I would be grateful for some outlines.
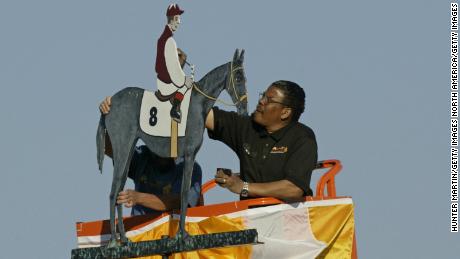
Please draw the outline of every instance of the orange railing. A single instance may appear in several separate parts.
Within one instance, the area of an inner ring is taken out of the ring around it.
[[[304,197],[304,200],[313,200],[335,198],[337,197],[336,191],[335,180],[335,176],[341,171],[342,167],[340,160],[334,160],[329,160],[319,161],[316,166],[314,171],[322,169],[329,169],[321,176],[316,185],[316,191],[315,196],[311,197]],[[260,198],[257,198],[245,200],[238,202],[239,206],[238,207],[248,208],[260,206],[273,205],[284,203],[283,201],[272,197],[264,197]],[[213,179],[208,181],[202,185],[202,194],[200,200],[200,205],[204,205],[203,195],[207,192],[218,185],[216,183]],[[354,234],[353,242],[352,255],[352,259],[357,259],[357,252],[356,235]]]

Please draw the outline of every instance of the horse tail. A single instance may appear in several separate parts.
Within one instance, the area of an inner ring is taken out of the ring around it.
[[[104,115],[101,115],[97,131],[96,141],[97,149],[97,160],[100,172],[102,174],[103,163],[105,152],[105,140],[106,128],[105,124]]]

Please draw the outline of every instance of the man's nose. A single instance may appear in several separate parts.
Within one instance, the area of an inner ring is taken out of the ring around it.
[[[260,96],[258,100],[258,104],[263,105],[265,105],[267,102],[267,100],[266,96]]]

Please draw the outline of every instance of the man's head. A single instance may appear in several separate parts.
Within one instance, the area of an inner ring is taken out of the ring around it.
[[[150,152],[152,160],[151,161],[160,172],[168,172],[170,171],[174,168],[175,164],[175,160],[174,158],[166,157],[167,158],[161,157],[152,152]]]
[[[261,94],[256,110],[253,114],[253,118],[255,122],[265,127],[270,132],[275,131],[287,125],[292,121],[297,121],[304,110],[305,104],[305,92],[300,86],[293,82],[282,80],[272,83],[265,92]]]
[[[166,14],[167,18],[167,22],[172,31],[175,32],[178,28],[181,22],[180,15],[185,12],[184,11],[180,9],[179,5],[177,4],[170,4],[167,9]]]

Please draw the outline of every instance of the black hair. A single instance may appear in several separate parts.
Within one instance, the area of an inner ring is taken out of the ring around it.
[[[280,80],[272,83],[272,85],[278,89],[283,93],[284,97],[283,103],[287,106],[293,110],[293,114],[292,119],[294,121],[299,121],[300,115],[304,112],[305,108],[305,93],[303,89],[297,84],[293,82],[285,80]]]

